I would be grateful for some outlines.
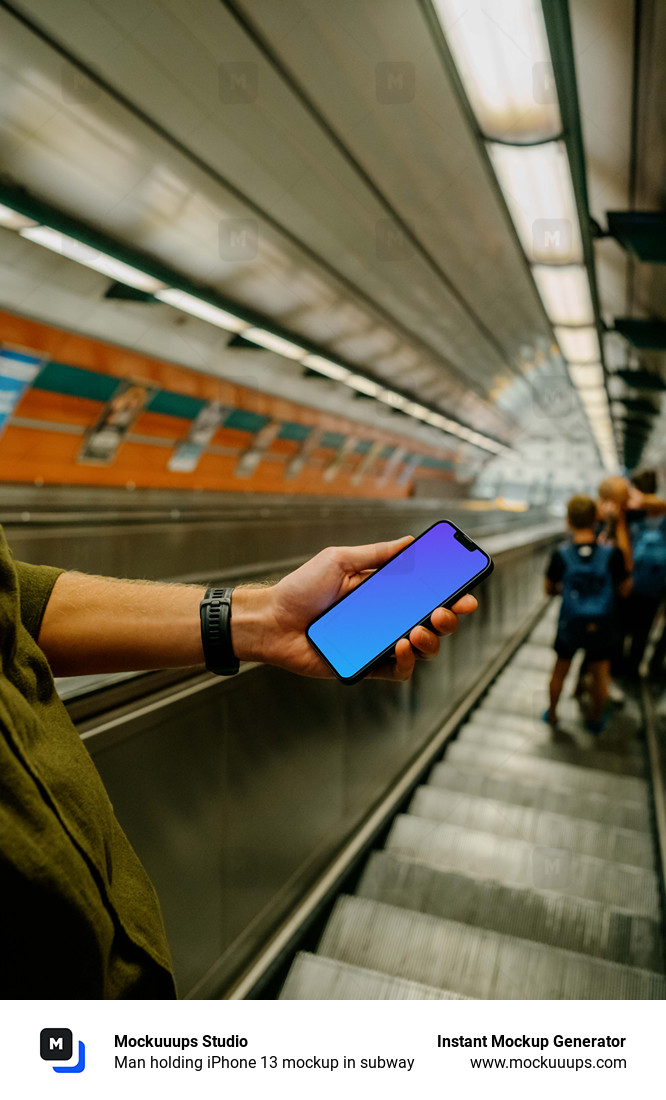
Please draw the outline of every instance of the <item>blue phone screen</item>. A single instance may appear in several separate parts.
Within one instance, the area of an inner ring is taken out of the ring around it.
[[[457,530],[447,522],[439,522],[309,627],[308,636],[341,677],[348,678],[354,676],[405,633],[478,575],[488,565],[489,559],[485,553],[477,549],[471,551],[454,538]]]

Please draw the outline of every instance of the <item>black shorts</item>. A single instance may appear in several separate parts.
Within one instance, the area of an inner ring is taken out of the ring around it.
[[[554,648],[558,657],[567,660],[571,660],[579,649],[584,649],[587,662],[610,661],[614,655],[616,647],[615,630],[600,630],[558,631],[554,644]]]

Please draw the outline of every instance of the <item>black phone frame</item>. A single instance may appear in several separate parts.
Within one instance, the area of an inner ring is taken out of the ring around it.
[[[358,682],[390,655],[401,638],[407,638],[415,627],[429,625],[432,613],[439,607],[450,608],[459,598],[470,591],[493,572],[494,563],[490,555],[451,520],[443,519],[436,521],[361,582],[352,590],[339,598],[324,611],[315,617],[307,627],[305,633],[308,642],[340,681],[350,685]],[[472,550],[479,550],[487,559],[487,564],[479,573],[475,575],[444,602],[436,604],[424,618],[416,622],[405,632],[400,635],[387,647],[358,672],[349,677],[342,676],[326,657],[309,635],[310,628],[339,604],[350,597],[364,584],[371,580],[379,572],[440,524],[445,524],[451,527],[464,538]]]

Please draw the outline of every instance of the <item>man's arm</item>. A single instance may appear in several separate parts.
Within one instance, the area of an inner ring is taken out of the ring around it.
[[[630,576],[633,570],[633,553],[624,509],[619,509],[615,531],[616,544],[622,554],[627,574]]]
[[[116,580],[73,572],[65,572],[57,579],[43,615],[38,641],[55,675],[77,675],[90,673],[193,666],[204,664],[198,610],[205,591],[199,586]]]
[[[599,512],[600,518],[612,526],[612,537],[622,554],[627,574],[631,575],[633,568],[633,555],[626,517],[626,508],[613,500],[604,500],[599,503]]]
[[[658,515],[666,513],[666,499],[660,497],[655,494],[642,493],[632,485],[627,506],[630,510],[644,511],[649,515]]]
[[[555,549],[552,554],[547,568],[544,580],[544,591],[547,596],[557,596],[561,591],[561,583],[564,571],[564,563],[559,549]]]
[[[200,631],[199,605],[204,593],[203,587],[117,580],[67,572],[58,577],[45,610],[38,640],[56,676],[204,665]],[[233,650],[239,660],[270,663],[303,675],[326,677],[333,675],[306,640],[305,631],[311,620],[410,542],[410,538],[350,548],[329,548],[271,587],[242,586],[233,590],[231,628]],[[459,615],[470,613],[478,606],[474,597],[466,594],[455,604],[455,611],[438,608],[431,617],[432,631],[418,626],[396,645],[394,658],[372,675],[401,680],[410,678],[417,657],[429,658],[438,654],[439,637],[456,631]]]

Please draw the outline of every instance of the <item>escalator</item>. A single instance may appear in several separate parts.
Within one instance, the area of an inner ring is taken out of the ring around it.
[[[383,849],[372,852],[361,873],[355,892],[337,898],[315,953],[301,951],[295,958],[280,995],[283,999],[659,999],[666,995],[660,885],[652,823],[648,766],[639,707],[629,699],[598,739],[585,732],[574,699],[561,700],[562,730],[553,734],[541,720],[552,663],[556,608],[553,604],[492,685],[412,798],[407,811],[394,819]]]

